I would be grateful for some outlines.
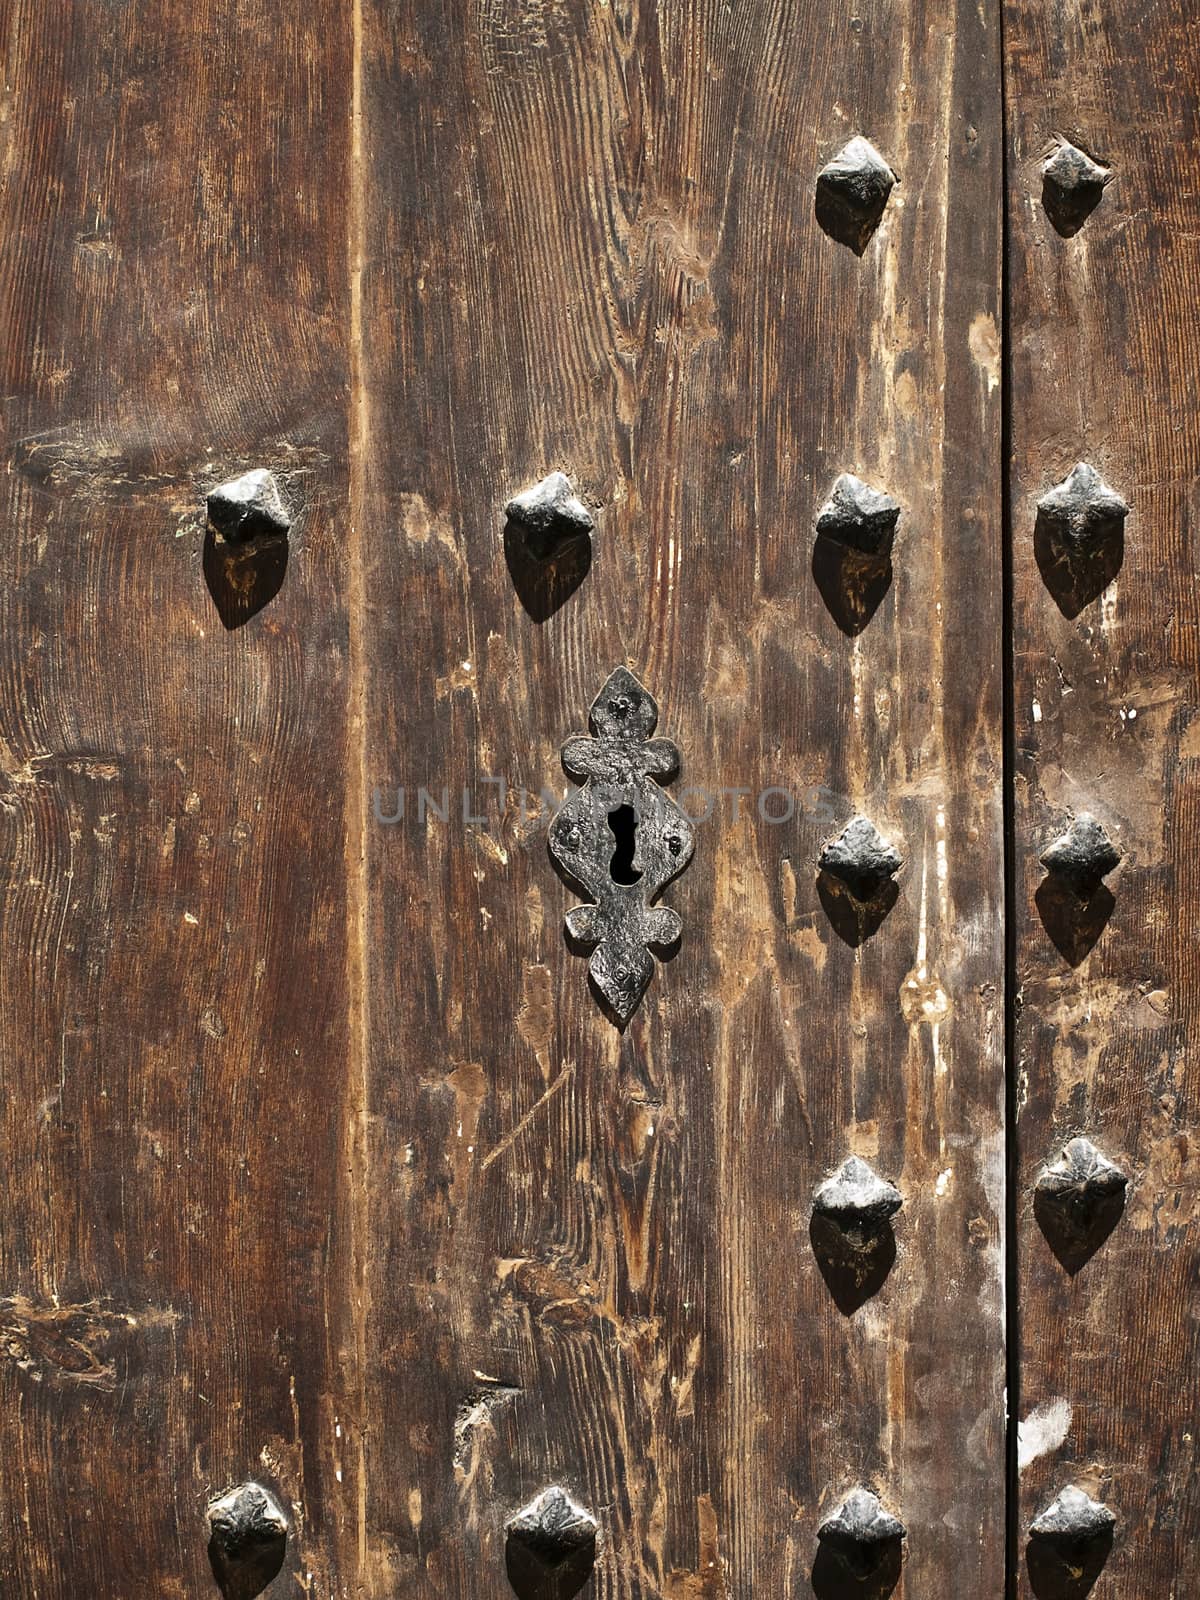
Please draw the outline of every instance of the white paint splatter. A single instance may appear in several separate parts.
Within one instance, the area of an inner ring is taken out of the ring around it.
[[[1000,386],[1000,340],[994,316],[982,310],[974,317],[969,328],[968,341],[971,355],[986,379],[988,395]]]
[[[1035,1409],[1025,1421],[1018,1424],[1018,1467],[1021,1472],[1037,1458],[1060,1447],[1068,1435],[1072,1420],[1072,1409],[1068,1400],[1060,1398],[1047,1402]]]

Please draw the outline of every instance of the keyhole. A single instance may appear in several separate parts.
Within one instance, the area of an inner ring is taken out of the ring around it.
[[[635,885],[643,874],[633,866],[636,843],[637,813],[631,805],[624,804],[608,813],[608,825],[616,843],[610,866],[610,875],[613,882],[619,885]]]

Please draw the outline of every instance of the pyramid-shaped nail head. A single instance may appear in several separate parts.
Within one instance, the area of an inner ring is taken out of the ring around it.
[[[892,1184],[882,1179],[867,1162],[856,1156],[850,1156],[833,1175],[819,1186],[814,1195],[814,1210],[843,1228],[860,1231],[867,1235],[879,1231],[901,1208],[904,1202],[900,1193]]]
[[[1030,1525],[1030,1532],[1034,1537],[1070,1545],[1079,1544],[1102,1537],[1115,1527],[1116,1517],[1108,1507],[1094,1500],[1083,1490],[1075,1486],[1067,1486],[1055,1499]]]
[[[1058,1162],[1045,1168],[1037,1181],[1036,1189],[1041,1196],[1069,1210],[1081,1224],[1086,1224],[1095,1208],[1122,1197],[1129,1180],[1121,1169],[1107,1158],[1087,1138],[1077,1137],[1066,1145]]]
[[[274,475],[267,469],[258,467],[214,488],[207,496],[208,518],[213,528],[228,542],[243,542],[262,536],[284,536],[289,532],[291,522]]]
[[[517,1513],[507,1524],[506,1560],[510,1582],[521,1600],[567,1600],[587,1581],[594,1564],[598,1523],[561,1488],[553,1485]]]
[[[896,174],[872,144],[860,135],[850,140],[818,174],[816,189],[817,220],[828,234],[861,255],[875,230],[897,179]]]
[[[515,1514],[507,1525],[508,1536],[529,1547],[545,1550],[551,1559],[558,1559],[568,1552],[584,1548],[594,1543],[598,1526],[590,1514],[571,1499],[561,1487],[552,1486]]]
[[[846,473],[836,479],[829,499],[820,511],[816,526],[819,535],[867,555],[879,555],[889,550],[902,507],[890,495],[872,488],[855,475]]]
[[[842,883],[857,902],[866,903],[874,899],[903,864],[901,855],[868,818],[859,814],[850,820],[840,835],[825,844],[818,859],[819,870]]]
[[[211,1531],[227,1555],[233,1558],[251,1548],[286,1536],[288,1528],[286,1517],[270,1492],[260,1484],[251,1482],[239,1486],[212,1502],[208,1508],[208,1518]]]
[[[528,547],[535,556],[545,560],[564,544],[588,535],[595,525],[592,516],[574,491],[569,479],[560,471],[554,471],[535,485],[512,498],[505,508],[508,519],[525,530]]]
[[[855,136],[822,168],[818,176],[818,183],[834,193],[847,205],[865,216],[873,212],[881,211],[897,181],[896,174],[877,149],[864,136]]]
[[[1038,502],[1039,517],[1045,520],[1069,550],[1081,552],[1094,547],[1119,532],[1129,512],[1128,504],[1091,465],[1081,462],[1076,464],[1067,477],[1044,494]]]
[[[1043,205],[1055,229],[1064,237],[1074,236],[1100,201],[1111,176],[1111,171],[1069,141],[1062,140],[1043,164]]]
[[[1104,878],[1118,866],[1122,858],[1102,824],[1089,813],[1081,813],[1074,819],[1066,832],[1053,841],[1040,857],[1041,864],[1051,873],[1065,881],[1079,894],[1085,896],[1094,893]]]
[[[819,1525],[818,1537],[838,1545],[866,1547],[877,1546],[904,1537],[906,1531],[902,1522],[887,1511],[874,1493],[862,1487],[856,1487],[846,1498],[833,1514]]]

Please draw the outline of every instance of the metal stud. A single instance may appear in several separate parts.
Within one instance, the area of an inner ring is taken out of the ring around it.
[[[1116,1518],[1112,1511],[1076,1486],[1068,1486],[1031,1522],[1027,1562],[1034,1594],[1061,1600],[1080,1600],[1091,1591],[1112,1547]]]
[[[590,1514],[570,1499],[564,1490],[554,1485],[511,1518],[506,1529],[506,1566],[510,1584],[520,1600],[568,1600],[585,1585],[595,1565],[597,1524]]]
[[[1079,231],[1087,219],[1099,204],[1112,173],[1070,142],[1063,139],[1043,165],[1043,206],[1054,228],[1062,237],[1071,237]]]
[[[523,530],[528,551],[539,561],[551,560],[565,544],[584,538],[591,533],[595,523],[586,507],[575,493],[569,480],[561,471],[553,471],[537,484],[514,497],[506,506],[506,517]]]
[[[661,787],[678,771],[680,754],[672,740],[651,737],[659,716],[654,698],[624,666],[612,673],[590,709],[591,736],[573,735],[561,749],[565,772],[584,784],[562,806],[550,824],[549,850],[567,877],[592,896],[593,903],[569,910],[565,922],[571,938],[590,951],[589,974],[603,1005],[619,1025],[626,1023],[640,1002],[655,970],[650,950],[671,947],[679,938],[683,927],[676,911],[653,905],[666,886],[685,869],[695,847],[692,822]]]
[[[1072,1545],[1091,1540],[1115,1527],[1116,1518],[1110,1508],[1094,1500],[1083,1490],[1075,1486],[1067,1486],[1055,1499],[1030,1525],[1030,1532],[1035,1536]]]
[[[1086,1138],[1078,1137],[1068,1142],[1059,1161],[1044,1168],[1035,1185],[1034,1206],[1041,1230],[1062,1264],[1074,1274],[1091,1258],[1118,1223],[1124,1207],[1128,1179],[1123,1171],[1108,1159]]]
[[[889,553],[901,508],[898,502],[886,493],[873,489],[855,475],[847,473],[836,478],[830,498],[820,511],[816,527],[818,535],[831,539],[839,544],[871,556],[880,556]]]
[[[826,233],[861,256],[879,223],[891,192],[898,180],[894,171],[866,138],[857,135],[821,170],[817,179],[815,209],[818,222]]]
[[[1049,490],[1038,502],[1034,536],[1035,558],[1044,581],[1063,614],[1072,620],[1088,605],[1095,601],[1118,575],[1124,556],[1124,525],[1130,507],[1091,465],[1080,461],[1063,481]]]
[[[896,1259],[896,1241],[890,1222],[903,1205],[902,1195],[893,1185],[882,1179],[866,1161],[852,1155],[815,1191],[809,1232],[814,1255],[828,1290],[842,1314],[850,1317],[881,1289]]]
[[[867,817],[856,814],[837,837],[826,842],[818,856],[817,894],[835,931],[852,949],[860,946],[877,931],[900,894],[894,876],[904,863],[900,854]]]
[[[853,817],[838,836],[823,846],[818,861],[821,872],[834,879],[859,903],[867,904],[878,898],[903,864],[902,857],[893,845],[884,838],[871,820],[861,814]]]
[[[1065,479],[1048,491],[1038,502],[1037,512],[1069,552],[1078,554],[1091,550],[1120,534],[1130,507],[1091,465],[1079,461]]]
[[[903,1523],[885,1509],[876,1495],[866,1488],[856,1487],[817,1530],[821,1548],[813,1575],[813,1586],[818,1596],[844,1594],[846,1589],[838,1586],[837,1569],[850,1576],[860,1587],[855,1592],[872,1596],[889,1594],[899,1577],[902,1541],[907,1534]]]
[[[213,1575],[226,1600],[251,1600],[265,1590],[283,1567],[288,1527],[286,1517],[271,1493],[259,1483],[246,1482],[209,1503],[207,1514],[210,1532],[208,1552]]]
[[[1122,858],[1102,824],[1089,813],[1080,813],[1072,822],[1067,832],[1058,837],[1041,855],[1040,860],[1047,871],[1072,889],[1079,898],[1085,899],[1094,894],[1106,876],[1118,866]]]
[[[856,1156],[850,1156],[834,1175],[819,1186],[814,1197],[814,1211],[834,1224],[854,1249],[869,1249],[894,1215],[902,1208],[903,1200],[899,1191],[890,1183],[882,1179],[867,1162]]]
[[[214,488],[207,496],[208,519],[216,533],[227,542],[240,543],[263,537],[285,537],[292,524],[274,475],[266,468],[256,468]]]
[[[203,575],[224,626],[230,630],[240,627],[256,615],[280,592],[288,567],[290,516],[272,472],[258,467],[212,489],[207,496],[207,524],[203,554]]]
[[[832,618],[844,634],[853,638],[863,631],[884,599],[892,582],[891,550],[901,505],[889,495],[873,488],[851,473],[837,477],[830,496],[818,515],[812,555],[812,576]]]

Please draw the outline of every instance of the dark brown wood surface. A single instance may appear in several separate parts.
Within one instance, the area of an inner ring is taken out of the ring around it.
[[[1113,1552],[1093,1594],[1134,1600],[1193,1595],[1200,1587],[1196,1420],[1200,1402],[1200,1351],[1196,1315],[1198,1211],[1196,1022],[1197,762],[1200,757],[1197,682],[1197,387],[1200,382],[1200,322],[1194,290],[1200,263],[1195,162],[1200,55],[1194,22],[1185,9],[1118,1],[1051,8],[1009,0],[1006,29],[1009,115],[1012,452],[1015,600],[1016,861],[1020,1005],[1016,1061],[1020,1156],[1020,1413],[1030,1434],[1022,1479],[1021,1528],[1068,1482],[1106,1501],[1118,1517]],[[1080,459],[1094,464],[1130,504],[1122,569],[1102,595],[1069,621],[1043,583],[1033,554],[1034,503]],[[1043,1164],[1074,1134],[1084,1134],[1131,1175],[1126,1214],[1102,1249],[1072,1278],[1052,1255],[1031,1211],[1031,1189]],[[1037,912],[1038,855],[1072,812],[1091,811],[1106,824],[1126,859],[1108,881],[1116,905],[1091,954],[1060,955]],[[1041,160],[1057,135],[1068,138],[1113,169],[1105,197],[1079,233],[1065,240],[1052,229],[1041,206]],[[1020,1594],[1031,1593],[1022,1562]]]
[[[347,1139],[356,1100],[349,1088],[346,907],[347,629],[342,547],[347,534],[347,192],[351,43],[340,5],[178,4],[170,0],[12,0],[0,8],[3,73],[0,271],[4,454],[0,607],[0,835],[3,852],[0,1071],[0,1587],[6,1600],[161,1600],[216,1593],[206,1554],[207,1496],[253,1475],[274,1487],[299,1529],[276,1593],[353,1593],[355,1409],[343,1375],[354,1350]],[[286,583],[273,603],[242,629],[224,629],[202,578],[205,490],[225,475],[258,464],[274,466],[298,515]]]
[[[600,1518],[599,1595],[686,1597],[808,1592],[818,1523],[858,1480],[873,1485],[910,1528],[904,1595],[1000,1593],[1003,1580],[1003,1058],[1000,662],[999,80],[997,27],[975,8],[863,5],[850,12],[770,4],[396,4],[364,5],[362,625],[367,781],[389,816],[403,786],[410,814],[368,829],[369,1204],[367,1533],[374,1593],[504,1595],[503,1521],[547,1483],[562,1483]],[[702,826],[693,865],[664,898],[684,916],[685,938],[623,1038],[598,1011],[560,930],[573,895],[547,858],[545,815],[523,821],[515,792],[502,815],[483,778],[563,793],[557,752],[616,663],[641,675],[684,754],[683,786],[748,788],[737,823],[728,798]],[[849,1319],[831,1302],[807,1238],[813,1186],[854,1150],[904,1189],[896,1267],[879,1295]],[[891,591],[856,642],[835,626],[811,574],[813,520],[837,473],[851,470],[904,504]],[[582,585],[542,622],[513,590],[502,542],[505,501],[554,467],[565,469],[596,512],[595,562]],[[857,953],[831,929],[813,881],[819,845],[859,806],[904,846],[900,903]],[[816,170],[857,132],[873,140],[903,179],[862,260],[821,233],[812,214]],[[772,784],[803,797],[789,825],[761,822],[753,797]],[[451,794],[451,822],[417,814],[417,786]],[[462,788],[488,819],[463,825]]]
[[[352,0],[347,6],[7,0],[0,205],[5,467],[0,618],[4,961],[0,970],[0,1590],[21,1600],[206,1595],[206,1499],[251,1476],[276,1489],[294,1529],[275,1596],[505,1595],[504,1519],[550,1482],[567,1486],[601,1522],[597,1595],[678,1600],[809,1590],[818,1524],[857,1482],[873,1486],[909,1528],[902,1596],[1000,1593],[1004,1574],[1004,1092],[999,23],[965,1],[852,8],[629,0]],[[561,923],[573,903],[520,792],[565,787],[557,752],[618,662],[643,677],[684,757],[683,787],[718,796],[689,871],[664,897],[684,916],[685,938],[623,1036],[598,1012]],[[203,494],[215,481],[259,464],[274,468],[298,517],[282,589],[256,616],[226,630],[204,584]],[[903,1189],[896,1264],[879,1293],[851,1316],[833,1303],[808,1241],[812,1189],[854,1151]],[[840,471],[890,490],[904,506],[890,588],[857,638],[842,633],[813,579],[813,520]],[[512,581],[502,535],[508,496],[561,466],[597,513],[592,569],[554,611]],[[819,846],[860,808],[904,851],[898,904],[858,950],[833,929],[815,888]],[[862,259],[822,234],[812,213],[815,172],[856,132],[873,140],[902,179]],[[788,822],[764,821],[755,798],[772,785],[796,797]]]

